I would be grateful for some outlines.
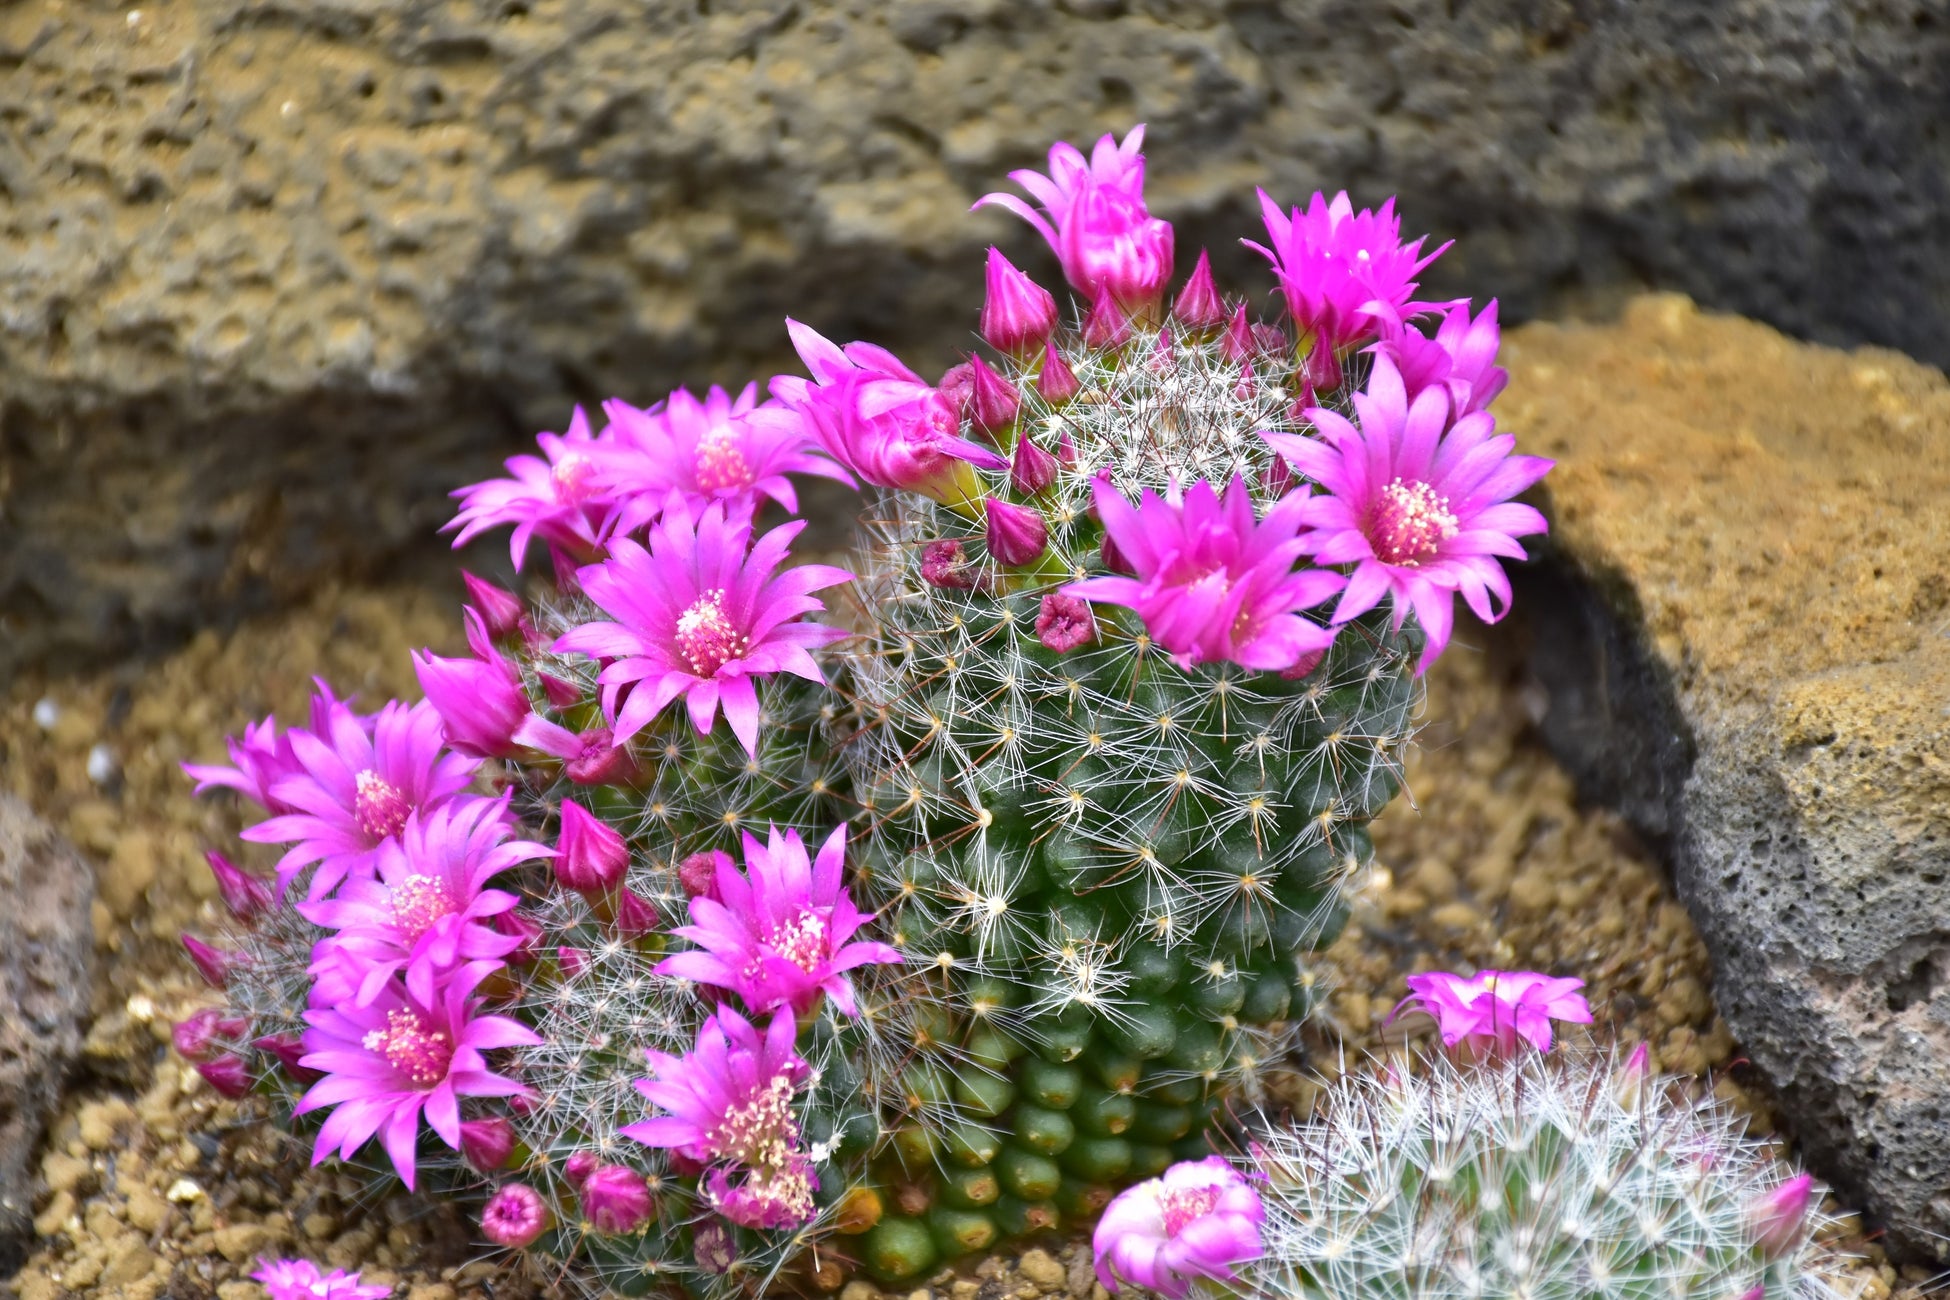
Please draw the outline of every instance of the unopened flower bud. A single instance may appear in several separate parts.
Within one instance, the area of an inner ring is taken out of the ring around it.
[[[1019,441],[1015,449],[1011,470],[1011,481],[1016,490],[1026,495],[1034,495],[1043,491],[1054,481],[1059,467],[1056,457],[1039,447],[1025,435]]]
[[[636,765],[626,745],[615,744],[611,728],[597,727],[580,734],[582,748],[580,753],[565,762],[565,774],[576,784],[589,786],[626,784],[636,777]]]
[[[957,419],[967,416],[974,390],[974,372],[970,362],[961,362],[944,372],[935,391]]]
[[[505,958],[512,966],[525,966],[532,962],[537,955],[542,934],[541,926],[532,918],[517,910],[512,910],[496,915],[493,919],[493,927],[498,933],[518,940],[518,946],[507,954]]]
[[[289,1076],[296,1081],[306,1084],[322,1076],[319,1072],[300,1064],[301,1058],[307,1054],[300,1037],[294,1033],[261,1036],[251,1042],[251,1046],[274,1057]]]
[[[206,982],[215,988],[222,988],[226,985],[233,970],[243,959],[242,955],[232,951],[219,949],[187,934],[181,937],[183,944],[193,963]]]
[[[1248,317],[1246,304],[1242,303],[1234,310],[1227,324],[1222,343],[1222,354],[1227,361],[1237,365],[1249,362],[1255,350],[1252,326]]]
[[[1316,340],[1303,362],[1301,367],[1308,385],[1317,393],[1329,393],[1341,387],[1344,377],[1338,356],[1333,349],[1320,340]]]
[[[1096,628],[1089,603],[1080,598],[1052,592],[1042,598],[1036,621],[1036,633],[1041,644],[1058,654],[1064,654],[1092,642],[1096,636]]]
[[[587,955],[583,949],[572,946],[558,946],[556,950],[557,963],[563,975],[570,977],[574,977],[582,973],[587,966]]]
[[[980,327],[983,338],[1000,352],[1026,357],[1048,340],[1056,324],[1058,310],[1054,296],[1014,266],[995,247],[988,250],[986,274],[987,296],[982,310]]]
[[[517,1249],[531,1245],[550,1225],[551,1215],[540,1193],[524,1183],[507,1183],[497,1189],[484,1205],[481,1216],[482,1233],[490,1241],[505,1248]]]
[[[600,1165],[599,1159],[593,1152],[584,1150],[572,1153],[564,1163],[564,1176],[571,1186],[579,1191],[588,1178]]]
[[[950,538],[932,541],[922,550],[921,575],[924,581],[938,588],[953,590],[969,590],[974,586],[974,578],[968,571],[962,545],[959,540]]]
[[[1317,649],[1302,652],[1292,665],[1280,672],[1280,677],[1285,680],[1300,680],[1310,675],[1326,657],[1326,649]]]
[[[194,1067],[210,1086],[222,1096],[233,1099],[241,1098],[250,1091],[252,1084],[251,1076],[243,1057],[227,1053],[209,1060],[197,1062]]]
[[[1107,531],[1100,546],[1100,560],[1105,567],[1112,572],[1127,575],[1135,575],[1136,568],[1124,557]]]
[[[1016,418],[1020,400],[1015,388],[977,355],[970,362],[972,381],[969,414],[978,431],[993,435],[1008,428]]]
[[[538,674],[546,698],[551,706],[558,710],[569,709],[582,702],[584,692],[577,684],[547,673]]]
[[[240,920],[249,921],[263,914],[272,905],[273,897],[268,885],[240,869],[219,852],[211,851],[206,854],[206,859],[216,880],[220,895],[227,909]]]
[[[615,908],[615,928],[622,937],[629,939],[641,938],[658,932],[662,925],[662,919],[654,905],[625,887],[618,890]]]
[[[506,1166],[515,1146],[516,1135],[509,1121],[500,1116],[464,1121],[460,1126],[461,1152],[468,1164],[481,1173],[491,1173]]]
[[[566,888],[584,894],[605,893],[621,881],[629,860],[629,847],[617,831],[585,810],[575,801],[564,798],[561,803],[561,823],[554,866],[557,879]]]
[[[1813,1198],[1814,1183],[1810,1175],[1803,1173],[1787,1181],[1757,1200],[1750,1212],[1757,1244],[1764,1253],[1774,1257],[1782,1257],[1792,1253],[1801,1240],[1808,1211]]]
[[[1173,315],[1186,329],[1197,331],[1217,328],[1226,322],[1225,311],[1211,272],[1208,253],[1202,249],[1192,274],[1174,304]]]
[[[600,1165],[585,1178],[580,1190],[583,1217],[599,1234],[620,1235],[635,1232],[649,1222],[654,1210],[654,1203],[643,1175],[623,1165]]]
[[[468,595],[468,602],[478,614],[490,634],[497,638],[507,637],[521,631],[525,620],[524,609],[520,600],[511,593],[464,570],[462,576]]]
[[[719,898],[717,882],[721,873],[733,870],[735,865],[730,855],[722,850],[708,850],[689,855],[678,866],[679,883],[689,898],[705,897],[716,902]]]
[[[1617,1072],[1614,1083],[1615,1093],[1621,1105],[1628,1109],[1635,1109],[1642,1104],[1646,1083],[1650,1076],[1650,1061],[1649,1044],[1640,1042]]]
[[[1080,383],[1053,342],[1046,346],[1044,362],[1038,380],[1038,392],[1048,401],[1054,404],[1068,401],[1080,391]]]
[[[1109,291],[1105,289],[1098,294],[1084,323],[1083,333],[1086,344],[1094,348],[1105,349],[1122,345],[1130,339],[1130,320]]]
[[[1275,357],[1283,356],[1287,350],[1288,345],[1286,333],[1278,325],[1267,323],[1256,323],[1252,328],[1253,341],[1257,350],[1264,355]]]
[[[987,525],[986,542],[990,554],[1005,566],[1020,567],[1034,563],[1044,552],[1047,546],[1047,524],[1040,512],[1032,508],[1011,504],[990,496],[985,503]]]
[[[221,1040],[236,1040],[249,1030],[250,1022],[247,1017],[228,1015],[220,1008],[203,1008],[173,1026],[172,1039],[177,1052],[187,1060],[195,1062],[213,1059],[222,1049]]]

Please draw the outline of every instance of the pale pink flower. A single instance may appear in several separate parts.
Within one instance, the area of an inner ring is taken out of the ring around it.
[[[1286,213],[1262,190],[1259,195],[1270,247],[1242,240],[1271,260],[1297,330],[1320,351],[1333,352],[1374,337],[1384,320],[1398,320],[1426,309],[1427,305],[1411,301],[1417,285],[1414,277],[1450,247],[1447,243],[1425,257],[1420,256],[1422,238],[1403,246],[1392,197],[1376,212],[1364,209],[1357,214],[1344,191],[1329,201],[1317,191],[1307,209]]]
[[[1275,504],[1264,519],[1256,519],[1250,491],[1237,476],[1221,498],[1206,481],[1162,498],[1148,489],[1135,507],[1104,477],[1094,483],[1094,496],[1109,548],[1136,576],[1099,576],[1068,584],[1062,592],[1095,602],[1127,606],[1138,613],[1151,637],[1185,668],[1201,662],[1230,661],[1255,670],[1282,670],[1331,644],[1335,632],[1303,615],[1343,587],[1345,579],[1330,571],[1293,567],[1304,551],[1299,538],[1299,502],[1290,496]]]
[[[1151,216],[1144,201],[1143,125],[1138,125],[1119,144],[1110,133],[1098,140],[1088,161],[1073,145],[1059,141],[1048,153],[1048,175],[1024,168],[1009,175],[1041,205],[1040,213],[1019,197],[999,192],[983,196],[973,207],[995,204],[1021,217],[1043,236],[1057,256],[1071,285],[1088,300],[1106,290],[1129,310],[1156,304],[1172,272],[1174,235],[1169,223]]]
[[[553,644],[555,653],[581,652],[607,662],[600,675],[604,710],[618,743],[629,740],[673,700],[683,697],[697,732],[709,734],[720,708],[747,752],[755,755],[760,713],[753,679],[785,671],[817,683],[824,678],[808,650],[846,637],[844,630],[805,621],[801,615],[825,608],[810,592],[852,580],[852,573],[826,565],[803,565],[778,572],[791,540],[806,526],[802,520],[784,524],[752,542],[750,524],[730,522],[715,503],[694,524],[682,509],[673,510],[651,530],[648,550],[627,539],[617,539],[607,562],[579,570],[578,579],[587,596],[615,620],[573,627]]]
[[[1258,1259],[1263,1253],[1261,1230],[1266,1215],[1260,1197],[1246,1177],[1217,1155],[1202,1160],[1179,1162],[1159,1177],[1136,1184],[1113,1199],[1096,1226],[1092,1251],[1098,1280],[1112,1292],[1127,1282],[1175,1300],[1186,1298],[1196,1280],[1209,1278],[1226,1284],[1236,1280],[1232,1266]]]
[[[516,1249],[532,1244],[550,1225],[552,1217],[542,1196],[531,1186],[521,1183],[507,1183],[496,1190],[483,1207],[481,1215],[482,1234],[490,1241],[505,1248]]]
[[[260,1258],[258,1270],[249,1275],[264,1285],[269,1300],[382,1300],[391,1295],[393,1287],[380,1284],[362,1284],[358,1271],[335,1270],[329,1274],[321,1274],[316,1265],[308,1260],[292,1258]]]
[[[1586,999],[1577,991],[1585,985],[1581,979],[1551,977],[1539,973],[1484,970],[1469,979],[1442,971],[1408,976],[1410,994],[1392,1011],[1390,1019],[1412,1005],[1435,1018],[1445,1048],[1468,1042],[1491,1052],[1506,1055],[1514,1051],[1519,1038],[1541,1052],[1549,1049],[1553,1040],[1552,1021],[1587,1024],[1593,1021]]]

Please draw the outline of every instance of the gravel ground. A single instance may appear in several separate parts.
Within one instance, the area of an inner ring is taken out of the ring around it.
[[[49,1300],[73,1291],[128,1300],[258,1300],[262,1289],[244,1279],[258,1253],[291,1251],[395,1285],[405,1300],[509,1300],[551,1288],[482,1256],[464,1222],[405,1196],[364,1204],[351,1180],[306,1168],[305,1153],[236,1104],[217,1098],[167,1049],[168,1025],[207,999],[175,943],[183,929],[210,928],[215,898],[201,851],[227,843],[236,827],[227,807],[191,799],[176,763],[221,756],[223,736],[268,710],[299,718],[314,673],[370,702],[415,691],[406,648],[457,642],[457,603],[417,588],[323,589],[308,607],[225,634],[211,631],[164,661],[86,678],[18,682],[0,704],[0,778],[103,864],[93,926],[105,959],[83,1071],[47,1143],[35,1252],[12,1283],[22,1300]],[[1568,779],[1533,740],[1532,721],[1540,700],[1476,629],[1465,628],[1432,677],[1427,725],[1410,766],[1410,792],[1377,823],[1378,865],[1346,935],[1327,955],[1336,988],[1317,1066],[1334,1069],[1336,1035],[1350,1059],[1404,1030],[1382,1026],[1409,973],[1430,969],[1533,968],[1584,976],[1601,1031],[1626,1042],[1649,1041],[1663,1069],[1712,1077],[1714,1089],[1773,1133],[1776,1120],[1710,1001],[1704,949],[1657,867],[1617,817],[1578,808]],[[1099,1297],[1085,1252],[1070,1244],[984,1261],[901,1294],[904,1300],[1028,1300],[1040,1296]],[[1921,1274],[1898,1276],[1872,1242],[1844,1241],[1860,1258],[1848,1278],[1868,1300],[1920,1295]],[[872,1286],[851,1282],[841,1300],[874,1300]]]

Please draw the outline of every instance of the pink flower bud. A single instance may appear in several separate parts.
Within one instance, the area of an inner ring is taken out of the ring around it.
[[[689,898],[705,897],[714,901],[719,901],[717,882],[720,873],[733,870],[735,865],[730,855],[722,850],[708,850],[689,855],[678,866],[679,883]]]
[[[1649,1044],[1641,1042],[1632,1052],[1619,1070],[1614,1082],[1615,1093],[1621,1105],[1629,1109],[1637,1108],[1642,1100],[1646,1083],[1650,1077],[1650,1063]]]
[[[550,1225],[551,1216],[542,1197],[534,1188],[522,1183],[508,1183],[496,1190],[483,1207],[481,1218],[482,1233],[490,1241],[505,1248],[517,1249],[531,1245]]]
[[[580,974],[587,967],[587,955],[581,948],[570,946],[559,946],[556,950],[556,957],[559,968],[565,976],[574,977]]]
[[[1294,664],[1280,672],[1280,678],[1287,680],[1300,680],[1311,674],[1325,658],[1327,652],[1324,648],[1301,652]]]
[[[1100,559],[1104,566],[1112,572],[1127,575],[1136,575],[1136,569],[1117,547],[1114,540],[1107,531],[1104,536],[1100,549]]]
[[[521,601],[511,593],[464,570],[462,576],[468,595],[469,604],[475,609],[488,631],[496,638],[508,637],[522,630],[525,622],[525,613]]]
[[[1172,314],[1182,325],[1191,330],[1203,330],[1215,328],[1225,323],[1226,315],[1212,275],[1207,252],[1202,249],[1190,278],[1175,302]]]
[[[1036,622],[1036,633],[1041,644],[1058,654],[1064,654],[1096,640],[1096,629],[1089,603],[1081,598],[1052,592],[1042,598]]]
[[[1344,377],[1338,356],[1333,349],[1317,339],[1301,366],[1308,385],[1316,392],[1326,393],[1342,387]]]
[[[940,539],[928,544],[922,553],[921,574],[924,581],[937,588],[953,590],[969,590],[975,585],[973,577],[968,571],[961,541],[955,539]]]
[[[1001,563],[1013,567],[1025,566],[1035,562],[1045,551],[1047,544],[1047,525],[1041,513],[1032,508],[1011,504],[990,496],[985,503],[987,526],[986,540],[989,553]]]
[[[633,939],[655,934],[661,929],[662,919],[654,905],[627,888],[622,888],[618,891],[615,914],[615,928],[623,938]]]
[[[1234,388],[1234,398],[1243,401],[1250,400],[1258,390],[1252,362],[1247,360],[1241,363],[1240,377]]]
[[[1025,436],[1020,439],[1016,447],[1011,468],[1011,481],[1016,490],[1026,495],[1034,495],[1043,491],[1054,481],[1059,467],[1057,459]]]
[[[983,338],[1000,352],[1025,357],[1048,340],[1056,324],[1057,303],[1051,294],[1014,266],[995,247],[988,249],[986,273],[987,295],[982,312],[980,328]]]
[[[307,1083],[322,1077],[320,1073],[300,1064],[300,1059],[307,1054],[300,1037],[294,1033],[262,1036],[252,1041],[252,1047],[274,1057],[287,1074],[297,1082]]]
[[[587,786],[624,785],[635,779],[637,767],[626,745],[615,745],[612,731],[606,727],[597,727],[580,734],[581,752],[565,762],[565,774],[576,784]]]
[[[1109,290],[1105,289],[1098,294],[1084,323],[1083,333],[1086,344],[1093,348],[1104,349],[1120,346],[1129,340],[1131,334],[1129,319]]]
[[[585,1178],[580,1190],[583,1216],[598,1233],[621,1235],[635,1232],[649,1222],[653,1214],[654,1204],[644,1177],[630,1168],[620,1165],[600,1165]]]
[[[497,933],[518,939],[518,946],[505,956],[510,965],[523,966],[530,964],[538,954],[542,931],[540,925],[532,918],[515,909],[496,915],[493,919],[493,926]]]
[[[1764,1253],[1773,1257],[1782,1257],[1792,1253],[1801,1242],[1808,1211],[1813,1198],[1814,1183],[1810,1175],[1803,1173],[1785,1182],[1757,1200],[1750,1209],[1750,1216],[1757,1244]]]
[[[1080,391],[1080,385],[1073,372],[1052,342],[1046,347],[1044,363],[1038,379],[1038,391],[1050,403],[1060,403],[1068,401]]]
[[[411,653],[416,673],[428,701],[440,715],[450,747],[474,757],[504,757],[513,755],[519,747],[513,737],[532,710],[516,668],[495,646],[479,614],[470,607],[464,611],[472,658],[446,658],[424,650]]]
[[[949,368],[942,376],[936,391],[958,419],[967,416],[974,391],[974,374],[971,362],[963,362]]]
[[[242,955],[233,951],[218,949],[186,933],[182,938],[183,944],[199,973],[211,987],[223,988],[227,983],[232,971],[243,959]]]
[[[264,883],[235,866],[222,854],[212,851],[206,854],[206,859],[215,877],[221,898],[229,911],[240,920],[253,920],[269,909],[273,900],[270,888]]]
[[[516,1137],[513,1127],[507,1119],[499,1117],[490,1117],[462,1122],[460,1128],[461,1152],[468,1164],[481,1173],[491,1173],[505,1166],[514,1150]]]
[[[713,1218],[694,1229],[693,1239],[695,1260],[704,1272],[711,1275],[722,1275],[729,1272],[737,1257],[735,1245],[728,1229],[722,1221]]]
[[[196,1063],[195,1068],[211,1087],[224,1097],[234,1099],[241,1098],[251,1090],[252,1078],[243,1057],[233,1054],[224,1054],[213,1059]]]
[[[1248,318],[1246,304],[1241,303],[1234,311],[1227,325],[1222,344],[1222,354],[1226,360],[1234,364],[1245,364],[1253,356],[1255,348],[1252,326]]]
[[[1275,496],[1282,496],[1293,486],[1295,479],[1284,457],[1275,455],[1262,472],[1261,480],[1266,489]]]
[[[554,866],[556,877],[565,888],[585,894],[604,893],[621,881],[629,860],[628,846],[619,833],[572,800],[564,798],[561,804],[561,823]]]
[[[186,1059],[195,1062],[213,1059],[222,1049],[221,1040],[236,1040],[249,1030],[250,1022],[247,1017],[228,1015],[219,1008],[203,1008],[174,1025],[172,1032],[173,1043],[178,1053]]]
[[[973,385],[969,408],[969,412],[975,426],[981,432],[993,435],[1008,428],[1015,420],[1019,407],[1019,397],[1015,388],[977,355],[970,362]]]
[[[563,710],[574,707],[583,700],[583,691],[577,684],[547,673],[538,674],[546,698],[551,706],[558,710]]]
[[[599,1166],[600,1162],[595,1154],[589,1151],[578,1151],[571,1154],[564,1163],[564,1176],[571,1186],[579,1191],[588,1178]]]
[[[1275,357],[1284,355],[1288,346],[1287,335],[1278,325],[1266,323],[1256,323],[1252,328],[1254,344],[1259,353]]]

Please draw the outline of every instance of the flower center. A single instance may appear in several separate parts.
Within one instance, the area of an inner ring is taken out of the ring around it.
[[[752,470],[732,430],[728,426],[714,425],[700,438],[695,455],[694,470],[700,489],[711,492],[748,488],[753,482]]]
[[[445,1078],[454,1052],[453,1042],[446,1033],[430,1029],[418,1015],[408,1010],[396,1010],[388,1013],[385,1029],[373,1029],[363,1037],[362,1044],[366,1049],[377,1053],[417,1087],[428,1088]]]
[[[412,804],[401,790],[378,775],[375,771],[369,769],[359,773],[355,779],[354,816],[361,830],[376,839],[383,839],[399,833],[412,810]]]
[[[1405,482],[1398,477],[1383,489],[1373,511],[1369,539],[1378,559],[1389,564],[1413,568],[1436,556],[1442,543],[1459,533],[1459,520],[1450,510],[1447,498],[1439,495],[1424,481]]]
[[[820,916],[809,910],[776,927],[770,939],[770,946],[780,955],[808,973],[814,972],[829,956],[826,924]]]
[[[593,494],[594,482],[595,466],[587,456],[572,452],[563,456],[551,469],[551,479],[556,497],[563,505],[578,505]]]
[[[723,609],[724,589],[715,589],[706,593],[685,610],[677,619],[676,640],[678,647],[697,676],[707,678],[714,676],[725,663],[742,655],[747,647],[747,638],[737,631]]]
[[[1214,1186],[1168,1190],[1161,1193],[1159,1200],[1167,1236],[1175,1238],[1191,1223],[1210,1214],[1221,1198],[1221,1188]]]
[[[706,1134],[707,1142],[717,1157],[733,1159],[750,1165],[785,1166],[800,1135],[791,1111],[794,1083],[787,1075],[775,1075],[764,1089],[755,1093],[743,1104],[727,1108],[722,1117]]]
[[[432,928],[439,920],[455,912],[455,900],[442,879],[416,874],[407,877],[394,886],[391,892],[391,908],[395,924],[399,929],[416,938]]]

